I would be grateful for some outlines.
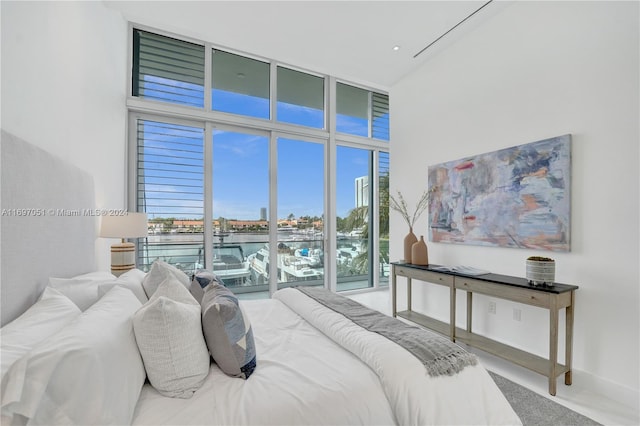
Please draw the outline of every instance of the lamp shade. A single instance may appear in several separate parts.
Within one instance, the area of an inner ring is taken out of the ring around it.
[[[132,213],[130,212],[125,215],[119,216],[115,215],[105,216],[102,217],[100,236],[110,238],[135,238],[147,236],[148,232],[147,217],[147,213]]]

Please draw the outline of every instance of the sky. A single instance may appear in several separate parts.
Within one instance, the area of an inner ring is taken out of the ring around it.
[[[215,131],[213,139],[213,165],[214,217],[231,217],[239,219],[259,219],[260,207],[269,207],[268,156],[268,137],[221,131]],[[278,217],[283,218],[291,214],[297,216],[322,216],[324,204],[324,148],[322,144],[292,139],[280,138],[277,143],[278,171],[277,181],[278,201]],[[355,179],[368,174],[368,150],[343,147],[339,147],[337,167],[337,211],[339,216],[344,217],[355,207]]]
[[[202,217],[202,180],[197,177],[203,170],[203,130],[187,126],[161,125],[146,120],[141,127],[147,148],[143,157],[148,168],[162,168],[154,179],[152,170],[146,171],[147,211],[151,217],[166,216],[166,214],[154,214],[154,210],[171,210],[173,217]],[[260,209],[269,205],[269,137],[214,129],[213,141],[213,216],[245,220],[260,220]],[[324,148],[322,144],[301,140],[280,138],[277,142],[277,165],[278,218],[285,218],[290,214],[296,216],[324,216]],[[346,217],[355,206],[355,178],[368,175],[370,150],[338,146],[337,152],[337,216]],[[215,89],[212,95],[216,109],[223,104],[225,112],[268,118],[269,100]],[[321,128],[324,121],[322,110],[278,102],[277,111],[279,121]],[[199,87],[185,87],[175,94],[175,82],[171,82],[174,92],[168,94],[161,79],[155,79],[146,89],[143,96],[181,102],[201,108]],[[338,130],[354,134],[367,134],[368,120],[340,115],[337,119]],[[166,163],[192,164],[188,166],[176,166]],[[187,181],[173,179],[178,176],[187,177]],[[183,208],[190,205],[200,206],[195,209]],[[154,196],[166,199],[153,201]],[[153,157],[157,153],[164,157]],[[195,194],[184,194],[185,190]],[[161,164],[153,164],[157,159]],[[167,198],[178,199],[171,202]]]

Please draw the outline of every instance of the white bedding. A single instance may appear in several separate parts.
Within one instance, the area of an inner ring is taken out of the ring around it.
[[[204,385],[189,399],[165,398],[149,385],[145,384],[134,414],[133,425],[309,425],[313,424],[352,425],[357,424],[386,425],[395,423],[389,404],[374,372],[365,364],[330,340],[279,301],[271,299],[241,302],[252,323],[258,360],[255,372],[246,380],[227,376],[213,363]]]
[[[467,367],[455,376],[428,377],[424,367],[413,355],[380,335],[366,331],[341,315],[328,309],[294,289],[284,289],[276,293],[273,300],[241,301],[251,320],[256,341],[257,369],[247,381],[225,376],[214,363],[203,386],[188,400],[163,397],[148,384],[144,386],[134,415],[133,424],[158,425],[162,424],[255,425],[351,425],[355,424],[384,425],[521,424],[519,419],[484,368],[480,366]]]
[[[474,424],[509,425],[521,424],[519,419],[503,395],[484,368],[480,365],[466,367],[459,373],[452,376],[444,376],[432,377],[428,375],[424,366],[415,356],[383,336],[365,330],[343,316],[327,308],[294,289],[284,289],[273,296],[282,301],[325,334],[356,355],[376,373],[399,424],[404,425],[470,425]]]

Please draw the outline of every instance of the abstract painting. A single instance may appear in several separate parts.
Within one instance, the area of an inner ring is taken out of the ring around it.
[[[429,203],[429,240],[435,242],[453,243],[559,251],[570,251],[571,134],[548,139],[431,166],[428,172],[429,187],[434,191]]]

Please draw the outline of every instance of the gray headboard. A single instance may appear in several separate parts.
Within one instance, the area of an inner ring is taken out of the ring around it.
[[[94,185],[92,176],[67,162],[2,130],[0,152],[1,188],[0,207],[2,211],[0,231],[1,262],[0,271],[1,325],[5,324],[21,314],[36,301],[51,277],[68,277],[95,270],[95,246],[97,217],[85,214],[95,208]]]

